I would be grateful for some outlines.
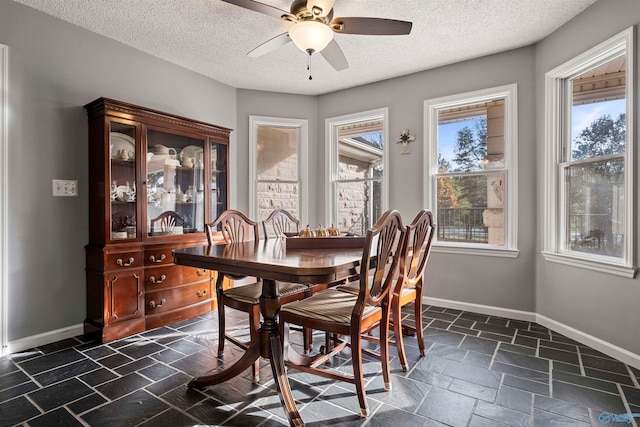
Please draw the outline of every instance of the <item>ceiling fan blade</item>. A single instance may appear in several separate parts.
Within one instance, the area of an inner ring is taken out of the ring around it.
[[[332,67],[338,71],[341,71],[348,68],[349,66],[345,56],[342,50],[334,39],[321,51],[322,55]]]
[[[334,31],[338,33],[347,34],[376,35],[405,35],[410,33],[412,28],[412,22],[380,18],[354,17],[342,17],[340,18],[335,18],[330,24]]]
[[[221,0],[224,2],[228,3],[247,9],[251,10],[271,16],[276,18],[281,19],[283,15],[289,15],[289,12],[282,10],[272,6],[255,1],[251,0]]]
[[[247,56],[252,57],[258,57],[268,53],[277,49],[280,47],[285,45],[291,41],[289,34],[285,32],[263,43],[248,53]]]
[[[324,17],[328,15],[332,9],[335,2],[335,0],[307,0],[306,9],[312,13],[316,16],[320,17]]]

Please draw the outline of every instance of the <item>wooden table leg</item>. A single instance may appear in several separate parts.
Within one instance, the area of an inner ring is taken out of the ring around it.
[[[195,378],[188,384],[189,388],[203,389],[205,387],[221,383],[238,375],[253,365],[253,364],[260,356],[260,342],[256,339],[254,342],[250,342],[246,351],[241,358],[236,361],[232,366],[224,369],[220,372],[210,375],[203,376]]]
[[[261,312],[265,321],[261,324],[261,340],[262,346],[261,350],[263,357],[269,357],[273,375],[282,404],[286,410],[289,420],[291,426],[305,426],[301,418],[297,409],[292,393],[287,375],[282,352],[282,343],[280,338],[277,317],[280,307],[280,301],[277,284],[274,280],[263,279],[263,286],[260,301]]]

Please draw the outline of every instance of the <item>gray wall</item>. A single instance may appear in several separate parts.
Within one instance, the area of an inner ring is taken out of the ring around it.
[[[86,315],[85,302],[84,246],[88,243],[88,215],[87,118],[83,105],[101,96],[112,98],[232,128],[236,126],[236,90],[212,80],[11,1],[0,1],[0,42],[9,47],[9,89],[8,156],[9,160],[8,231],[8,341],[82,323]],[[75,179],[79,181],[79,197],[52,197],[52,179]]]
[[[548,262],[538,252],[536,259],[536,307],[538,313],[640,355],[640,309],[640,278],[628,279]],[[600,0],[539,44],[536,53],[536,132],[537,158],[541,171],[544,145],[544,74],[550,70],[631,26],[640,23],[640,3],[636,0]],[[632,118],[635,122],[636,171],[640,165],[640,152],[637,142],[638,128],[639,70],[640,45],[636,37],[635,52],[635,88],[636,110]],[[543,229],[542,192],[543,176],[540,172],[537,177],[538,183],[538,194],[539,230]],[[639,265],[640,234],[637,229],[640,225],[636,216],[636,229],[633,237],[636,248],[636,260],[635,265]],[[635,199],[637,207],[640,191],[640,174],[636,173]],[[538,249],[542,251],[542,233],[539,233]]]
[[[518,84],[518,115],[519,140],[518,191],[519,225],[518,229],[520,254],[517,259],[433,253],[429,266],[426,296],[527,311],[535,311],[534,251],[535,239],[535,162],[534,114],[535,50],[533,46],[508,52],[316,97],[309,97],[245,90],[238,90],[238,170],[244,170],[248,152],[248,115],[261,115],[308,119],[310,126],[310,177],[312,177],[309,222],[313,224],[324,221],[325,171],[325,119],[332,117],[386,107],[389,107],[389,138],[391,143],[389,169],[389,206],[400,211],[409,222],[421,208],[430,206],[423,198],[423,102],[428,99],[514,83]],[[416,134],[416,142],[410,144],[411,155],[400,155],[400,146],[393,142],[406,127]],[[248,201],[242,202],[243,193],[248,193],[248,178],[240,176],[238,180],[238,208],[248,207]]]
[[[389,132],[390,152],[389,175],[390,183],[389,206],[400,211],[407,222],[423,207],[431,208],[429,201],[423,200],[423,152],[425,148],[424,125],[424,100],[515,83],[518,87],[518,151],[518,246],[520,253],[517,259],[438,253],[432,254],[427,275],[426,296],[527,311],[535,311],[535,288],[533,267],[535,232],[535,162],[531,161],[534,157],[534,123],[535,115],[534,92],[535,51],[532,46],[503,53],[321,96],[319,100],[319,141],[324,141],[324,122],[326,118],[389,106]],[[402,131],[408,128],[416,137],[416,141],[410,144],[411,155],[400,155],[400,146],[394,142]],[[323,197],[322,183],[326,181],[324,163],[317,181],[319,197]],[[324,161],[324,151],[318,153],[320,161]]]
[[[317,139],[318,129],[317,97],[240,89],[237,92],[238,107],[237,116],[237,139],[238,143],[236,147],[237,159],[237,185],[236,192],[238,196],[236,200],[231,202],[234,207],[242,211],[248,212],[249,206],[249,147],[249,115],[308,120],[309,143],[309,168],[308,175],[313,183],[318,173],[318,167],[315,150],[319,150],[321,140]],[[313,185],[309,185],[309,191],[312,195],[309,199],[308,218],[300,218],[312,224],[316,224],[323,215],[323,211],[318,212],[318,206],[315,199],[316,189]]]

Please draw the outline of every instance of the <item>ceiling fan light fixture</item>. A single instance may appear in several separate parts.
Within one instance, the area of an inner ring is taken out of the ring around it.
[[[320,52],[333,40],[334,34],[333,30],[327,25],[317,21],[302,21],[294,24],[288,31],[289,36],[297,47],[304,52]]]
[[[323,17],[327,16],[331,11],[336,0],[307,0],[306,7],[307,9],[313,16],[318,17],[318,16]]]

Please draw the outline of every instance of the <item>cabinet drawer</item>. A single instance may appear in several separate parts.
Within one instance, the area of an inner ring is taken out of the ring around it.
[[[144,266],[150,266],[159,265],[172,264],[173,262],[172,248],[165,247],[163,248],[146,249],[144,252]]]
[[[142,259],[142,251],[132,251],[130,252],[123,252],[113,253],[107,254],[106,259],[106,270],[117,270],[129,268],[139,268],[143,266]]]
[[[186,306],[206,300],[211,299],[211,285],[208,281],[170,289],[153,292],[145,292],[145,298],[146,314],[148,315],[165,311],[180,307]]]
[[[171,264],[166,266],[150,268],[145,269],[145,289],[149,292],[173,287],[177,285],[210,279],[211,275],[209,270],[193,268],[194,267],[180,266]]]

